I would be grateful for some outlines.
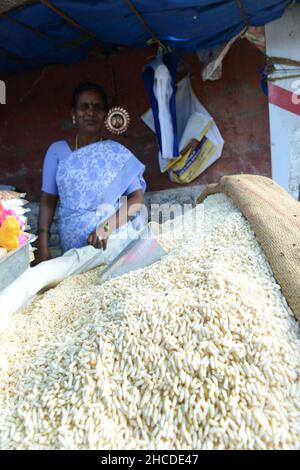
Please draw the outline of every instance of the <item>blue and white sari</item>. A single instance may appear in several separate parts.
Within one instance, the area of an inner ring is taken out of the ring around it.
[[[70,153],[67,157],[60,160],[57,167],[56,180],[60,199],[59,216],[59,232],[62,251],[65,252],[72,248],[79,248],[87,245],[87,239],[90,233],[95,230],[98,225],[104,221],[119,209],[121,196],[125,194],[132,182],[138,178],[140,182],[140,187],[145,193],[146,185],[143,175],[145,167],[127,148],[116,142],[109,140],[88,145]]]

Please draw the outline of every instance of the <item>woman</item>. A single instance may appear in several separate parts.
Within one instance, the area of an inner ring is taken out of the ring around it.
[[[43,174],[42,192],[38,225],[38,248],[35,265],[52,257],[48,246],[50,228],[58,200],[60,201],[59,212],[59,231],[61,247],[63,253],[73,248],[79,248],[88,244],[100,249],[106,249],[107,241],[111,234],[121,232],[130,224],[133,216],[137,222],[137,213],[143,204],[146,185],[142,175],[145,168],[130,151],[120,144],[111,140],[103,140],[102,135],[106,115],[108,110],[107,97],[103,88],[95,83],[85,82],[78,85],[73,94],[72,101],[72,119],[77,132],[73,141],[59,141],[52,144],[48,150],[44,161]],[[127,196],[127,204],[121,204],[120,196]]]

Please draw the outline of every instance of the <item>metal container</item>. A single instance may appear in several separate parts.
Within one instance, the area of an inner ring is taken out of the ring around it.
[[[19,277],[29,266],[29,244],[35,240],[37,236],[29,235],[29,238],[25,244],[21,247],[11,251],[4,257],[0,261],[0,291],[6,287]]]

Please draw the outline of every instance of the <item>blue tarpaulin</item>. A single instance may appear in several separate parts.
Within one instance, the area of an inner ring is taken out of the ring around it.
[[[68,64],[85,57],[90,49],[100,42],[104,50],[108,51],[114,46],[145,47],[151,36],[137,17],[132,11],[125,0],[51,0],[51,3],[76,21],[93,34],[95,38],[83,33],[45,5],[40,3],[27,5],[7,13],[8,17],[0,17],[0,72],[18,72],[57,63]],[[288,0],[132,0],[133,4],[161,41],[172,48],[180,48],[192,52],[198,49],[210,48],[224,43],[239,33],[246,25],[257,26],[263,25],[280,17],[292,1]],[[35,31],[31,30],[27,26],[33,27]]]

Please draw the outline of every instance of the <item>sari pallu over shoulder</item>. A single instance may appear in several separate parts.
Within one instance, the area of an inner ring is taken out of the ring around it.
[[[86,240],[89,234],[103,221],[118,210],[120,199],[135,178],[139,177],[143,192],[145,192],[146,184],[142,175],[146,167],[126,148],[117,142],[105,141],[89,145],[72,152],[68,157],[59,162],[56,178],[60,200],[59,217],[59,228],[61,244],[63,252],[71,248],[78,248],[86,245]]]

